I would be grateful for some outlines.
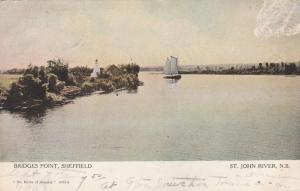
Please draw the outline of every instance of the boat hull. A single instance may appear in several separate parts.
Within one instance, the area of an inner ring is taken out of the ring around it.
[[[167,75],[162,78],[171,79],[180,79],[181,77],[181,75],[179,74],[175,75]]]

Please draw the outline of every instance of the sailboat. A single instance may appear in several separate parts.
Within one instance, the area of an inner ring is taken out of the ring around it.
[[[169,57],[171,58],[167,58],[164,69],[164,74],[165,74],[164,78],[173,79],[180,79],[181,77],[181,76],[178,72],[178,58],[171,56]]]

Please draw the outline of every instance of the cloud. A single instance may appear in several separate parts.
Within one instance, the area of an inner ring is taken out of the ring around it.
[[[300,31],[300,0],[264,0],[263,6],[259,12],[257,18],[257,22],[256,27],[254,32],[257,37],[266,37],[264,38],[275,37],[290,36],[298,34]]]

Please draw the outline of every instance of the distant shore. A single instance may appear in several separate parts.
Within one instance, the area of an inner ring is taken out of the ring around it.
[[[236,75],[300,75],[300,62],[290,62],[272,63],[265,62],[267,63],[247,64],[241,64],[207,65],[183,65],[179,66],[179,73],[182,74],[220,74],[227,75],[225,74]],[[141,67],[141,71],[143,72],[147,71],[152,72],[163,72],[163,67],[159,66],[153,67]]]

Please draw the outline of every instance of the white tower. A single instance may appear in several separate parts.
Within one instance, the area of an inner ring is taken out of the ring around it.
[[[100,74],[100,69],[97,58],[95,61],[95,65],[93,71],[94,72],[92,72],[90,77],[95,78]]]

